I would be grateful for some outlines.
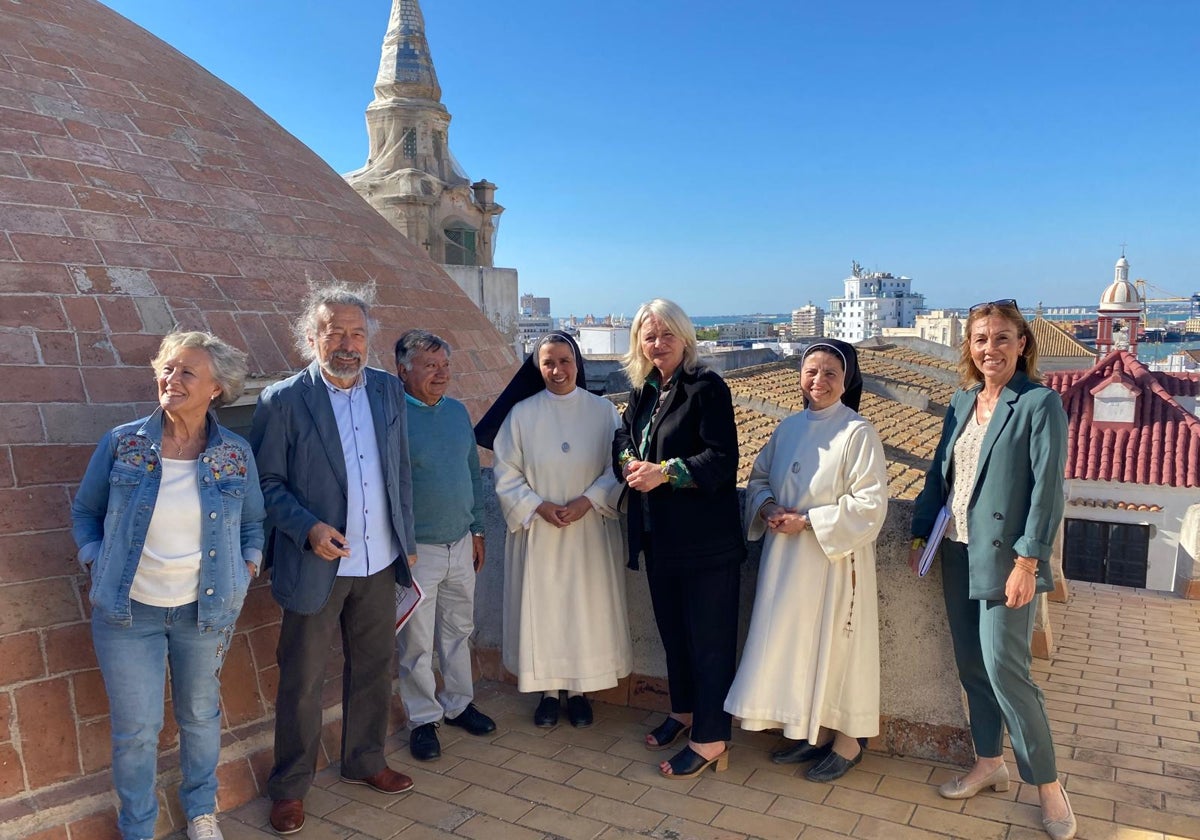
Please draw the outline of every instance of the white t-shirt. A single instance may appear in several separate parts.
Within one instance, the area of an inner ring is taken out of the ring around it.
[[[130,599],[155,607],[177,607],[197,601],[200,577],[202,514],[197,475],[197,461],[165,458],[161,459],[162,475],[157,501],[151,517],[141,558],[130,589]]]

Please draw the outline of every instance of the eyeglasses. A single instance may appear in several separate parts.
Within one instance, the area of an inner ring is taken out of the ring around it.
[[[1015,309],[1019,309],[1016,299],[1012,298],[1008,298],[978,303],[970,307],[969,314],[981,309],[989,307],[1011,307]]]

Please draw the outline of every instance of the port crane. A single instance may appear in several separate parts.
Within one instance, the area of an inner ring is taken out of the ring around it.
[[[1200,292],[1188,297],[1172,295],[1167,291],[1150,283],[1143,278],[1137,278],[1133,281],[1142,304],[1142,315],[1141,320],[1143,329],[1148,328],[1148,303],[1191,302],[1186,329],[1190,332],[1200,331]],[[1165,296],[1152,298],[1147,296],[1147,288]]]

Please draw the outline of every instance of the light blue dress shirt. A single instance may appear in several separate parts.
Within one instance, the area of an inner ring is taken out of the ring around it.
[[[393,532],[382,465],[369,402],[361,376],[350,389],[339,388],[324,378],[338,429],[346,466],[347,486],[347,520],[345,534],[351,555],[340,560],[338,576],[365,577],[387,568],[399,556],[400,544]]]

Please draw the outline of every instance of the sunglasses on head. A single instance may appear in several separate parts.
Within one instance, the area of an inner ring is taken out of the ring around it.
[[[1016,299],[1012,298],[1008,298],[978,303],[970,307],[969,314],[981,309],[988,307],[1010,307],[1019,309]]]

